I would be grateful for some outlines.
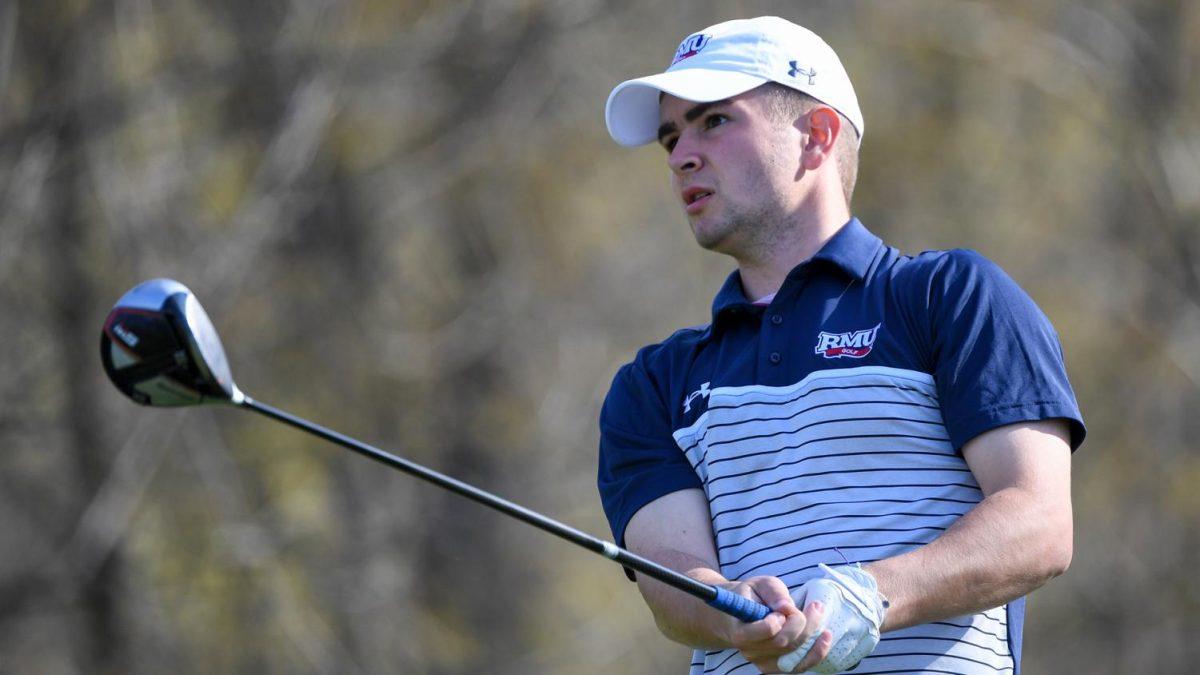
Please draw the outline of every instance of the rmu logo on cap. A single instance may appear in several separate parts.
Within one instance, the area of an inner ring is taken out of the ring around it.
[[[698,34],[687,37],[679,46],[671,63],[672,66],[681,61],[695,55],[705,47],[711,38],[709,34]]]
[[[843,333],[836,333],[819,332],[818,341],[814,353],[823,355],[827,359],[846,357],[855,358],[862,358],[868,355],[871,351],[881,324],[877,324],[874,328]]]

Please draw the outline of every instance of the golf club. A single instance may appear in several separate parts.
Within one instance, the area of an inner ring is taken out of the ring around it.
[[[711,606],[746,622],[763,619],[770,611],[766,606],[720,587],[708,585],[531,510],[453,478],[248,397],[235,384],[217,331],[194,295],[181,283],[167,279],[152,279],[136,286],[119,299],[105,321],[101,338],[101,359],[106,373],[120,391],[139,404],[157,407],[173,407],[206,404],[225,404],[248,409],[317,436],[362,455],[490,507],[606,557],[622,565],[699,598]]]

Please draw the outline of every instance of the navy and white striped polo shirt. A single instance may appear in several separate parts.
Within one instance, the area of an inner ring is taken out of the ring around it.
[[[644,348],[616,376],[601,413],[599,489],[614,536],[621,543],[629,520],[644,505],[675,490],[700,487],[707,495],[721,571],[729,580],[773,574],[794,590],[816,575],[818,564],[865,563],[901,554],[931,541],[983,498],[960,449],[981,432],[1010,423],[1062,417],[1070,421],[1072,450],[1082,442],[1085,431],[1054,329],[1029,297],[995,265],[974,252],[958,250],[903,256],[852,219],[809,261],[794,268],[767,307],[748,303],[735,271],[715,298],[711,325],[678,331],[664,342]],[[985,612],[886,633],[874,652],[854,672],[1018,673],[1024,599]],[[735,651],[696,651],[691,675],[757,672]]]

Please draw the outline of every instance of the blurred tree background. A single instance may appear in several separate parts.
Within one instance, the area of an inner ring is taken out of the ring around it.
[[[216,321],[240,384],[250,394],[607,536],[594,485],[598,408],[613,373],[640,346],[707,319],[710,300],[732,264],[695,246],[671,193],[661,150],[617,148],[604,132],[603,102],[613,84],[664,67],[682,36],[725,19],[777,13],[817,30],[842,54],[868,120],[854,212],[902,250],[973,247],[1000,263],[1034,296],[1058,327],[1091,436],[1075,458],[1076,556],[1070,572],[1031,597],[1027,636],[1027,672],[1187,672],[1200,657],[1200,453],[1200,89],[1200,4],[1181,0],[1084,0],[824,2],[524,0],[67,0],[0,2],[0,7],[0,480],[0,671],[18,673],[289,672],[342,673],[684,673],[688,651],[660,638],[635,589],[614,566],[496,514],[288,429],[230,409],[148,410],[131,405],[104,380],[96,353],[101,322],[114,301],[137,281],[165,275],[191,286]]]

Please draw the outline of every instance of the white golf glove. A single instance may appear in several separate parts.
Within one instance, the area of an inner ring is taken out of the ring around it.
[[[820,601],[824,606],[823,624],[796,650],[779,658],[777,664],[782,673],[791,673],[805,657],[820,634],[828,629],[832,634],[832,646],[826,658],[807,672],[829,674],[851,669],[872,652],[878,643],[887,605],[879,593],[876,580],[858,564],[841,566],[833,568],[820,564],[823,576],[811,579],[792,594],[797,607],[802,608],[812,601]]]

